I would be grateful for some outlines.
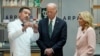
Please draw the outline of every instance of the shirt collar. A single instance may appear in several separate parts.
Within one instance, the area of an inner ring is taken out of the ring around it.
[[[52,22],[55,22],[56,18],[56,15],[52,20]],[[49,17],[49,24],[51,20],[50,19]]]

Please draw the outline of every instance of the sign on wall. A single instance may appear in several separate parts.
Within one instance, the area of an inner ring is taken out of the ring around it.
[[[41,17],[42,19],[47,18],[47,13],[46,8],[41,8]]]

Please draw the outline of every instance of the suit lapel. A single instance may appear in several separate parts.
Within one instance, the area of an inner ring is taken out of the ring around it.
[[[45,22],[44,26],[45,24],[44,28],[45,26],[44,30],[46,31],[48,39],[49,37],[50,39],[49,35],[49,31],[48,24],[48,18],[46,18]]]
[[[55,23],[54,27],[51,38],[53,38],[53,35],[54,37],[56,30],[57,32],[57,29],[59,21],[57,17]]]

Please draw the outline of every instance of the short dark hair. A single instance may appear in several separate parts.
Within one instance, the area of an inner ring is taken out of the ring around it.
[[[27,9],[31,11],[32,10],[28,7],[22,7],[19,9],[19,13],[23,11],[25,9]]]

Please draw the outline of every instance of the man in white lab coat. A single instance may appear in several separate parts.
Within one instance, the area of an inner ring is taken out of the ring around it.
[[[23,7],[19,9],[19,15],[18,13],[19,18],[9,23],[7,27],[8,27],[8,36],[10,44],[10,56],[31,56],[31,48],[30,45],[31,47],[31,42],[34,41],[36,41],[39,37],[38,29],[36,28],[38,28],[36,24],[33,24],[29,22],[29,18],[31,13],[30,8],[26,7]]]

